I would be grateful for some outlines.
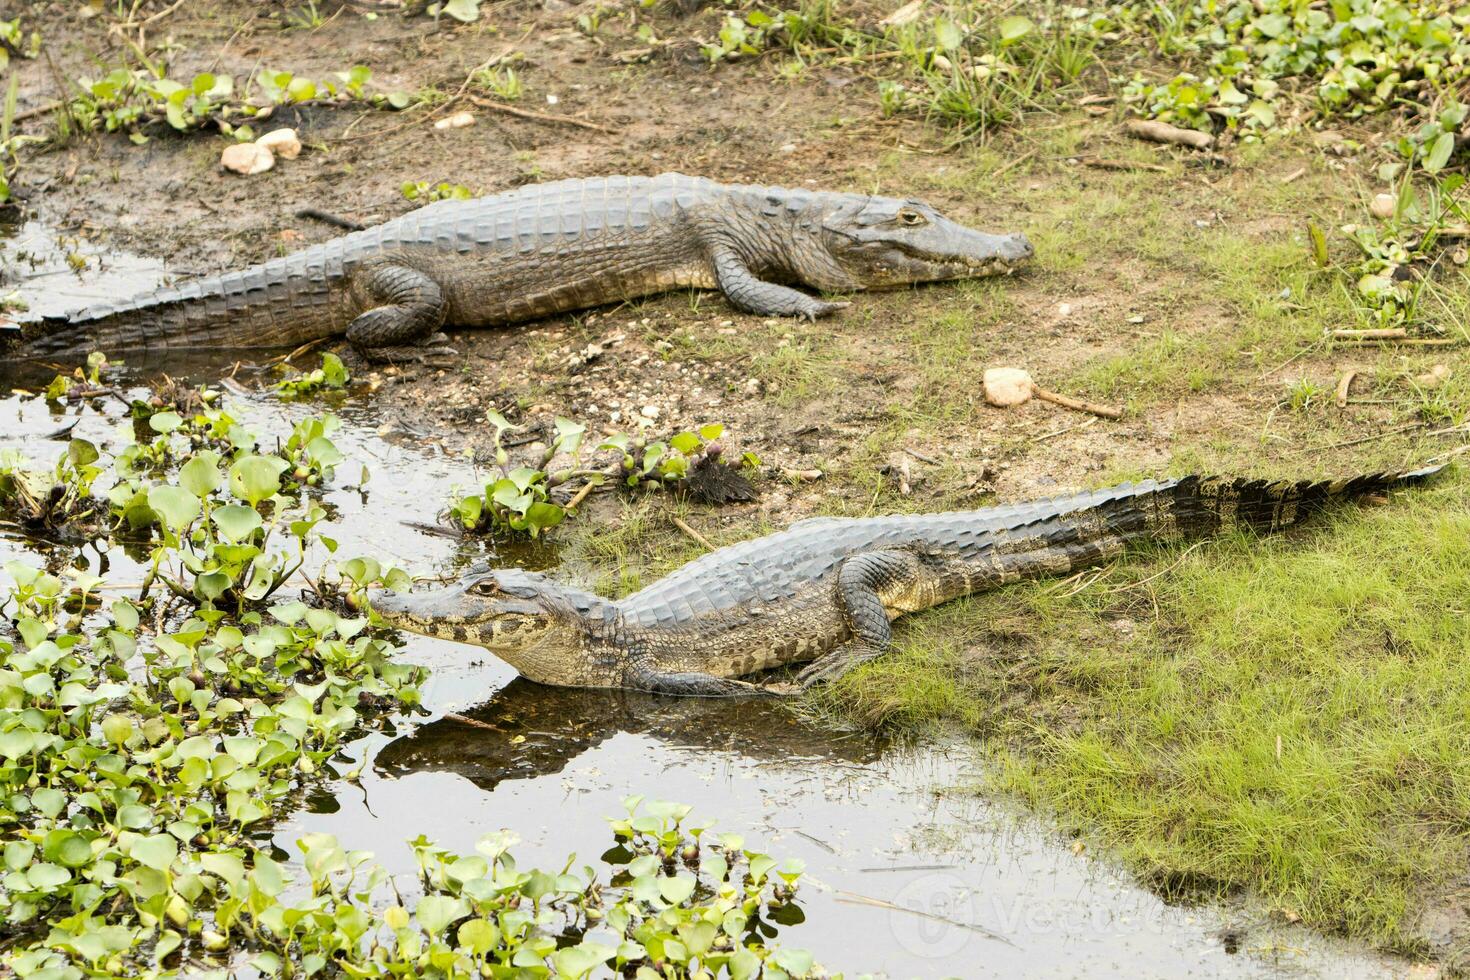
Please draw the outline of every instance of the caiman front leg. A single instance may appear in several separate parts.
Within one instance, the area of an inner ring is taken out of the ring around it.
[[[347,327],[346,338],[365,359],[376,362],[421,361],[428,355],[455,354],[440,330],[445,321],[446,306],[440,285],[422,271],[384,260],[359,269],[352,279],[353,297],[362,311]]]
[[[759,279],[749,268],[735,250],[727,245],[717,245],[710,252],[719,287],[733,305],[746,312],[766,316],[798,316],[812,321],[852,305],[846,302],[833,302],[823,301],[791,288]]]
[[[624,679],[624,687],[651,693],[689,697],[775,696],[775,692],[754,684],[697,672],[662,672],[651,666],[640,664],[629,669]]]

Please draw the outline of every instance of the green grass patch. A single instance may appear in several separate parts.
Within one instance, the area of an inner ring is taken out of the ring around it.
[[[1390,508],[1343,511],[1302,532],[1268,539],[1237,535],[1187,551],[1168,549],[1131,556],[1079,591],[1080,582],[1043,582],[953,605],[902,628],[896,652],[813,697],[812,708],[870,724],[913,729],[954,722],[983,735],[999,761],[996,784],[1105,842],[1145,879],[1165,890],[1201,898],[1243,888],[1313,924],[1411,948],[1416,913],[1442,888],[1465,873],[1470,839],[1470,671],[1470,481],[1453,474],[1426,491],[1397,495]]]

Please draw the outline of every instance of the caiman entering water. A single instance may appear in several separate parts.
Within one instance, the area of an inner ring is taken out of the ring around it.
[[[1287,482],[1195,477],[1130,484],[1063,497],[968,512],[852,519],[820,518],[798,522],[785,531],[712,552],[619,602],[557,584],[544,576],[513,569],[472,573],[453,586],[417,595],[373,594],[371,606],[387,623],[413,632],[484,646],[533,681],[568,686],[627,688],[669,694],[713,696],[761,693],[766,689],[734,678],[785,665],[810,663],[798,677],[804,685],[832,678],[885,652],[893,619],[955,598],[1028,578],[1060,574],[1108,560],[1134,541],[1174,540],[1238,527],[1268,532],[1295,525],[1325,505],[1420,482],[1439,470],[1432,467],[1406,473],[1362,476],[1336,482]]]
[[[790,288],[794,282],[830,292],[891,288],[914,283],[1009,273],[1032,256],[1032,247],[1023,235],[991,235],[967,229],[918,201],[750,185],[727,185],[675,173],[653,177],[606,177],[535,185],[480,199],[440,201],[379,225],[237,272],[187,282],[52,318],[22,319],[7,344],[22,356],[176,349],[290,347],[340,334],[371,359],[412,358],[443,342],[441,328],[505,325],[685,287],[720,289],[734,306],[754,314],[817,318],[845,307]]]

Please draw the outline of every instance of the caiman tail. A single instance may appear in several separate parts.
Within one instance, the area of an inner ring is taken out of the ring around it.
[[[1108,533],[1125,542],[1144,540],[1175,541],[1242,529],[1269,534],[1297,525],[1333,504],[1365,498],[1423,482],[1444,468],[1441,464],[1404,472],[1361,475],[1338,480],[1316,481],[1276,481],[1241,478],[1192,476],[1119,488],[1119,494],[1098,504],[1095,512]]]
[[[97,303],[59,316],[21,318],[16,325],[0,332],[0,351],[24,357],[83,355],[92,351],[113,352],[216,348],[262,348],[295,346],[339,332],[347,293],[340,262],[330,262],[318,247],[232,273],[196,279],[114,301]]]

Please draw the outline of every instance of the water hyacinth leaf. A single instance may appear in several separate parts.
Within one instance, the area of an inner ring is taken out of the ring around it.
[[[501,937],[499,929],[492,923],[483,919],[472,919],[461,924],[457,932],[458,945],[477,956],[486,954],[499,944]]]
[[[556,417],[555,422],[556,435],[555,440],[560,452],[576,456],[586,432],[586,426],[562,417]]]
[[[415,909],[415,915],[420,925],[431,935],[436,935],[443,931],[449,924],[468,914],[469,906],[464,900],[444,895],[430,894],[421,898]]]
[[[805,976],[811,972],[814,962],[812,954],[804,950],[788,948],[783,948],[774,952],[771,957],[771,961],[791,975],[797,977]]]
[[[66,795],[59,790],[48,786],[34,790],[30,797],[31,806],[48,818],[56,818],[66,806]]]
[[[139,615],[137,607],[127,600],[119,599],[111,604],[110,608],[116,628],[127,632],[131,632],[136,629],[139,623]]]
[[[213,571],[197,575],[194,584],[194,593],[207,602],[211,602],[224,594],[233,584],[231,577],[223,572]]]
[[[5,845],[3,856],[5,866],[8,871],[16,871],[24,869],[32,862],[36,849],[35,844],[27,840],[12,840]]]
[[[701,441],[699,436],[691,432],[681,432],[672,437],[669,441],[671,447],[681,453],[691,455],[701,447]]]
[[[672,905],[680,905],[687,901],[693,893],[697,882],[692,876],[682,876],[675,877],[660,877],[657,883],[659,893]]]
[[[316,635],[323,636],[334,630],[338,621],[337,615],[329,609],[308,608],[304,617],[308,626]]]
[[[273,606],[268,611],[277,621],[286,626],[291,626],[301,621],[309,609],[304,602],[294,601]]]
[[[97,461],[100,455],[96,446],[88,440],[73,437],[68,443],[67,456],[68,460],[73,466],[78,468],[89,465]]]
[[[346,458],[331,440],[324,436],[318,436],[308,443],[306,449],[311,458],[323,467],[330,468],[342,462]]]
[[[177,531],[185,527],[197,517],[201,508],[199,499],[181,487],[165,485],[157,485],[148,489],[147,504],[162,520],[169,529]]]
[[[776,861],[768,855],[760,854],[749,855],[749,874],[752,881],[758,882],[764,879],[771,869],[775,867]]]
[[[174,431],[182,426],[183,420],[177,413],[170,411],[164,411],[153,414],[149,419],[149,425],[154,431],[165,435]]]
[[[211,519],[223,535],[232,542],[241,542],[250,536],[261,527],[263,522],[259,513],[252,507],[236,504],[230,504],[216,509],[210,514]]]
[[[88,840],[80,834],[72,831],[59,831],[48,834],[44,852],[47,859],[67,868],[78,868],[91,864],[93,857],[92,846]]]
[[[576,978],[584,977],[609,959],[616,953],[616,949],[589,941],[584,941],[578,945],[558,950],[551,956],[550,961],[555,975]]]
[[[532,504],[526,511],[526,518],[531,527],[537,532],[546,530],[555,527],[563,521],[566,515],[565,510],[559,505],[544,501],[539,501]]]
[[[220,487],[223,481],[219,468],[220,456],[211,450],[202,450],[196,454],[179,469],[178,482],[180,486],[202,499]]]
[[[229,484],[231,492],[234,496],[247,502],[253,507],[277,493],[280,485],[280,475],[291,465],[283,459],[273,456],[247,455],[237,460],[229,469]]]
[[[134,841],[129,851],[129,857],[140,864],[158,871],[166,871],[171,865],[178,853],[178,843],[171,835],[159,834]]]
[[[12,761],[17,760],[29,754],[37,744],[35,734],[22,729],[14,729],[0,734],[0,756]]]
[[[33,888],[44,890],[53,889],[71,880],[72,873],[66,869],[48,862],[44,862],[31,865],[25,872],[25,877]]]

